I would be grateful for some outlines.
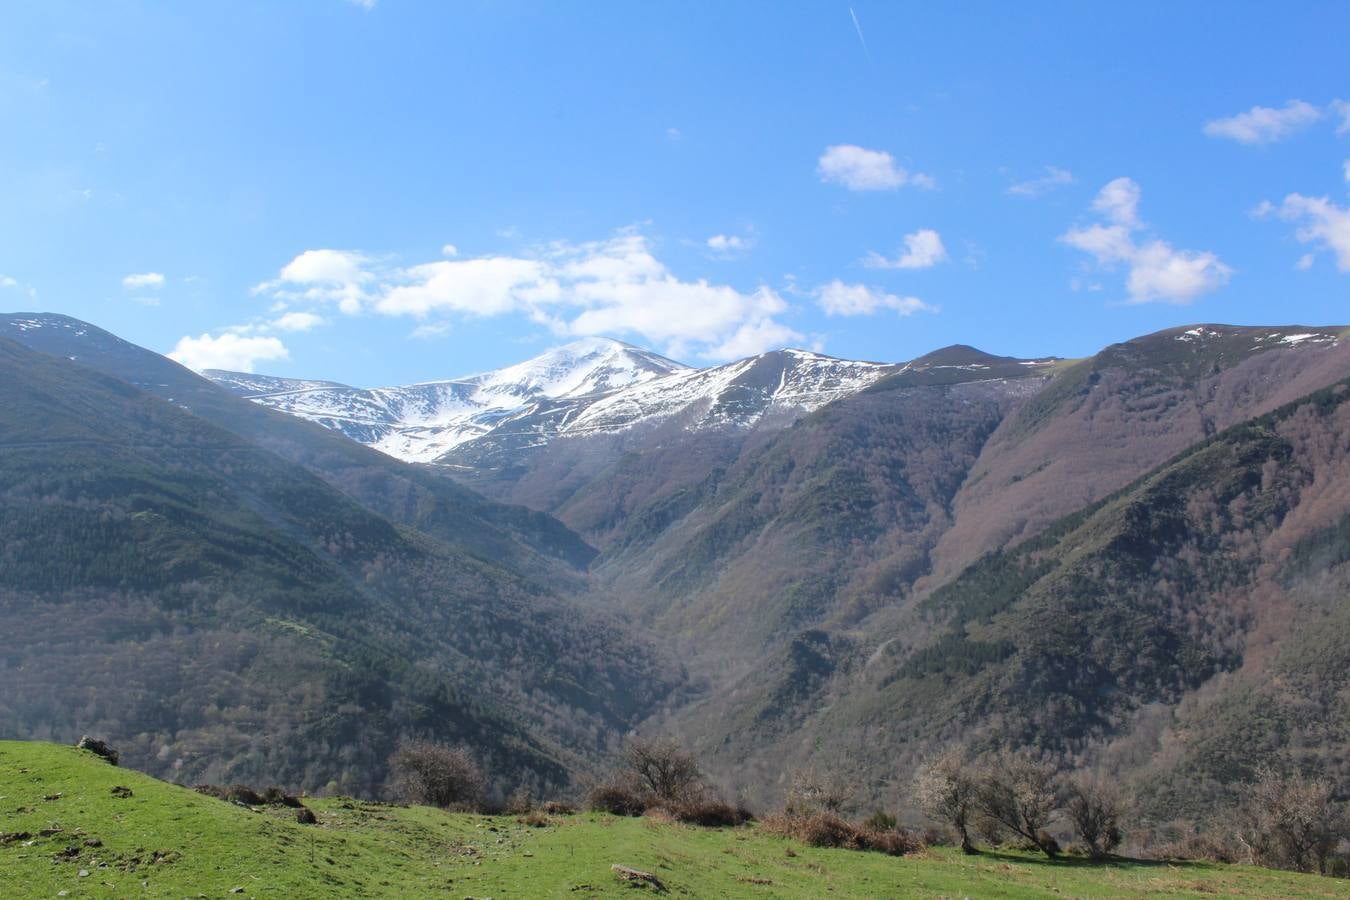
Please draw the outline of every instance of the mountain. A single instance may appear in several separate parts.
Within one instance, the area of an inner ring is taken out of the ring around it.
[[[367,390],[216,371],[202,373],[217,383],[257,403],[330,427],[398,458],[440,464],[467,484],[497,499],[553,512],[565,499],[570,488],[624,454],[690,432],[753,432],[782,428],[805,413],[871,384],[897,367],[837,359],[804,351],[778,351],[707,369],[690,368],[619,341],[596,338],[571,343],[514,366],[465,378],[407,386]]]
[[[207,369],[202,375],[250,400],[324,425],[400,459],[424,462],[438,461],[456,448],[496,431],[547,434],[567,427],[567,419],[600,396],[647,383],[686,368],[679,363],[614,339],[590,338],[561,346],[515,366],[463,378],[390,388],[360,389],[324,382],[274,378]]]
[[[799,639],[795,659],[774,665],[781,687],[798,684],[797,727],[766,748],[761,733],[755,754],[806,754],[816,760],[844,757],[858,777],[884,790],[886,774],[955,739],[976,746],[1031,746],[1065,761],[1103,768],[1133,781],[1143,814],[1161,819],[1196,815],[1261,766],[1284,758],[1350,783],[1350,676],[1350,441],[1350,379],[1219,432],[1096,503],[1055,522],[1018,546],[986,556],[896,619],[879,618],[849,646],[825,635]],[[753,731],[756,706],[740,707],[723,722],[729,736]],[[812,675],[804,660],[847,660],[836,672]],[[733,757],[752,742],[733,736],[723,752]],[[826,698],[802,714],[803,699],[815,690]]]
[[[469,418],[406,425],[453,445],[430,464],[406,464],[282,408],[287,397],[376,396],[338,385],[218,372],[213,383],[79,322],[0,320],[16,336],[143,386],[179,412],[210,420],[247,445],[266,450],[424,549],[399,551],[398,575],[370,601],[408,607],[384,629],[353,613],[391,653],[485,690],[483,709],[520,729],[516,739],[576,770],[611,734],[636,724],[680,735],[724,783],[766,801],[796,766],[841,770],[868,800],[894,801],[922,755],[955,740],[977,748],[1026,745],[1068,764],[1096,766],[1130,782],[1149,816],[1197,815],[1263,762],[1291,756],[1350,785],[1344,684],[1348,575],[1350,332],[1345,327],[1188,325],[1114,344],[1087,359],[1017,359],[955,344],[902,364],[859,363],[791,349],[705,369],[683,368],[615,342],[593,341],[465,382]],[[479,633],[507,643],[524,663],[513,675],[506,657],[480,642],[418,645],[439,626],[427,593],[464,584],[469,562],[534,598],[502,605],[504,586],[458,599]],[[358,585],[385,583],[368,564],[342,571]],[[536,609],[573,617],[577,631],[550,638],[558,623]],[[348,544],[305,538],[331,555]],[[273,515],[294,536],[311,526]],[[506,622],[490,617],[478,604],[512,613]],[[59,537],[54,547],[80,547],[84,539]],[[564,662],[546,675],[540,657]]]
[[[0,734],[72,740],[87,729],[107,735],[134,765],[183,779],[277,779],[313,789],[327,785],[369,793],[379,790],[386,758],[401,735],[423,734],[470,745],[505,780],[556,786],[597,764],[609,741],[638,722],[680,682],[679,666],[617,618],[559,596],[504,561],[387,519],[315,473],[224,427],[103,372],[0,338],[0,628],[7,637],[0,659]],[[110,353],[132,353],[99,332],[74,326],[69,338],[83,342],[82,361],[95,360],[101,343]],[[221,392],[217,388],[204,381],[193,401]],[[53,322],[25,328],[40,333]]]
[[[580,589],[577,571],[594,557],[595,549],[550,516],[519,507],[494,503],[465,488],[442,472],[402,463],[313,423],[248,402],[166,358],[79,320],[49,312],[0,315],[0,334],[38,351],[78,362],[125,381],[306,468],[381,515],[464,548],[485,559],[501,562],[557,584]]]
[[[669,728],[699,738],[722,772],[760,790],[778,781],[785,765],[823,765],[847,756],[859,781],[884,792],[887,772],[905,768],[941,740],[1005,740],[1014,744],[1059,733],[1059,700],[1032,691],[1033,682],[1006,681],[978,715],[965,716],[955,670],[917,685],[886,675],[885,658],[898,670],[911,658],[946,652],[939,624],[960,613],[948,607],[1023,590],[1018,577],[985,569],[988,554],[1026,551],[1039,560],[1041,536],[1195,446],[1317,389],[1350,378],[1350,345],[1342,328],[1196,326],[1151,335],[1109,347],[1087,360],[1061,362],[992,405],[958,393],[923,407],[922,393],[893,385],[913,375],[901,374],[821,410],[736,462],[738,471],[759,473],[731,491],[722,480],[674,517],[652,545],[678,539],[666,567],[645,569],[607,550],[597,563],[602,576],[614,565],[616,586],[636,577],[635,590],[616,589],[615,596],[645,605],[654,621],[683,634],[709,658],[689,657],[709,685],[702,699],[676,712]],[[1063,628],[1129,646],[1117,619],[1094,620],[1090,605],[1058,609]],[[1246,542],[1258,540],[1261,520],[1236,516],[1217,525],[1225,543],[1208,551],[1225,566]],[[1345,482],[1335,469],[1288,514],[1296,521],[1317,505],[1342,502]],[[1245,628],[1224,633],[1229,657],[1207,677],[1223,678],[1253,639],[1264,655],[1269,635]],[[1103,743],[1128,738],[1118,724],[1054,746],[1061,753],[1099,752]],[[1151,583],[1138,567],[1127,580],[1102,582],[1093,595],[1102,606],[1123,602],[1125,592]],[[1169,717],[1200,685],[1191,681],[1173,693],[1152,695]],[[1203,620],[1216,587],[1198,586],[1184,615]],[[1004,643],[972,642],[966,666],[1006,652]],[[1244,478],[1229,457],[1207,456],[1214,478]],[[733,539],[682,543],[686,522]],[[778,633],[751,630],[752,641],[734,646],[748,619],[779,624]],[[791,515],[764,515],[780,495],[799,502]],[[830,441],[812,468],[802,453],[814,443]],[[993,722],[1022,723],[1027,731],[993,732]],[[1146,659],[1121,663],[1146,681]],[[678,573],[680,589],[663,594],[664,579]],[[1263,593],[1265,581],[1254,581],[1239,590]],[[991,392],[996,381],[961,387]],[[955,400],[970,419],[954,419]],[[1324,423],[1322,440],[1330,440],[1335,427]]]

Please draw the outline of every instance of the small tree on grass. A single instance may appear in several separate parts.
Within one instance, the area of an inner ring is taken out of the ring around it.
[[[1120,823],[1123,813],[1123,801],[1119,792],[1114,786],[1095,776],[1081,775],[1069,781],[1067,789],[1067,812],[1078,834],[1092,857],[1100,859],[1109,856],[1119,844],[1122,838]]]
[[[914,780],[914,799],[925,814],[954,828],[960,837],[962,851],[967,854],[977,853],[969,834],[969,828],[975,813],[978,786],[975,777],[964,763],[959,752],[952,749],[920,765]]]
[[[425,740],[403,742],[389,760],[391,786],[396,794],[407,802],[446,808],[473,808],[481,804],[486,786],[483,773],[467,750],[462,747],[452,747]]]
[[[623,758],[626,768],[637,778],[661,801],[677,802],[693,799],[703,788],[702,774],[694,756],[671,739],[661,738],[644,739],[638,738],[630,741],[624,749]]]
[[[1269,769],[1261,769],[1255,782],[1247,786],[1239,813],[1240,825],[1239,837],[1248,849],[1252,862],[1262,865],[1323,873],[1328,859],[1340,841],[1348,832],[1344,809],[1334,803],[1332,783],[1328,779],[1307,777],[1301,774],[1281,775]]]
[[[1061,805],[1055,768],[1026,755],[1004,752],[987,761],[983,767],[976,793],[976,807],[979,812],[1009,831],[1023,838],[1052,858],[1058,853],[1058,845],[1046,829]]]

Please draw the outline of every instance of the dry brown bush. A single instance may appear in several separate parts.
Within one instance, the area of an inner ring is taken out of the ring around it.
[[[873,830],[862,825],[848,822],[834,813],[824,812],[797,814],[785,812],[765,817],[762,825],[767,831],[797,840],[809,846],[841,848],[854,850],[880,852],[895,856],[903,855],[923,849],[924,845],[915,835],[901,829]]]
[[[732,827],[741,825],[753,820],[753,815],[747,810],[711,796],[703,796],[670,803],[663,803],[658,808],[666,812],[675,820],[683,823],[708,827]]]
[[[621,816],[640,816],[657,803],[652,793],[630,776],[621,775],[595,785],[587,793],[586,802],[587,808],[594,812],[603,812]]]

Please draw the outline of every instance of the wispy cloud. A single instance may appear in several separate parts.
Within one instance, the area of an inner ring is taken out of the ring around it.
[[[1294,134],[1322,118],[1323,112],[1317,107],[1302,100],[1289,100],[1282,108],[1254,106],[1249,110],[1229,117],[1212,120],[1204,125],[1203,131],[1207,136],[1230,139],[1245,144],[1267,144],[1275,142]]]
[[[860,22],[854,9],[849,6],[849,12],[859,40],[869,64],[873,63]]]
[[[717,234],[710,237],[706,240],[705,245],[713,256],[720,259],[730,259],[750,249],[754,242],[752,238],[738,235]]]
[[[934,266],[948,260],[948,254],[939,233],[932,229],[920,229],[904,237],[904,249],[894,258],[888,258],[872,251],[863,262],[868,268],[891,269],[922,269]]]
[[[1298,241],[1332,253],[1339,271],[1350,272],[1350,207],[1339,206],[1327,197],[1311,197],[1296,193],[1288,194],[1279,206],[1264,201],[1253,213],[1257,218],[1274,214],[1284,220],[1299,224],[1294,236]],[[1312,254],[1306,254],[1299,260],[1298,269],[1310,268],[1313,263]]]
[[[1138,212],[1142,191],[1132,179],[1122,177],[1112,181],[1102,188],[1093,202],[1093,209],[1104,222],[1072,228],[1059,238],[1063,242],[1092,256],[1099,266],[1108,270],[1122,265],[1127,268],[1126,290],[1132,303],[1161,302],[1185,304],[1226,284],[1233,271],[1213,253],[1176,249],[1161,239],[1138,239],[1147,229]]]
[[[1336,135],[1344,135],[1350,133],[1350,102],[1338,99],[1333,101],[1328,105],[1333,114],[1339,117],[1341,121],[1337,124],[1336,131]]]
[[[888,152],[846,144],[828,146],[818,160],[817,172],[822,182],[838,184],[852,191],[870,191],[893,190],[909,185],[925,188],[934,188],[937,182],[930,176],[920,173],[911,173],[897,164],[895,158]]]
[[[325,324],[324,318],[316,313],[302,311],[294,311],[285,313],[269,323],[272,328],[282,331],[293,332],[301,332],[308,331]]]
[[[30,285],[22,283],[10,276],[4,275],[0,275],[0,289],[6,289],[18,291],[24,294],[30,299],[36,300],[37,296],[37,290]]]
[[[157,272],[145,272],[147,273],[129,274],[122,279],[122,286],[130,290],[147,289],[157,289],[163,286],[165,282],[165,276]]]
[[[1035,198],[1043,195],[1059,187],[1073,184],[1076,180],[1071,172],[1049,164],[1045,169],[1045,174],[1040,177],[1016,183],[1008,187],[1006,192],[1011,195]]]

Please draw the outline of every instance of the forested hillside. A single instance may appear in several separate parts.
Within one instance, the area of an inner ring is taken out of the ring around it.
[[[0,728],[5,734],[72,740],[85,730],[107,735],[140,767],[185,779],[275,779],[316,789],[331,782],[347,791],[378,792],[388,755],[401,736],[420,734],[471,744],[503,779],[560,784],[602,755],[611,736],[645,716],[678,679],[678,667],[616,620],[577,607],[531,580],[458,547],[391,522],[276,454],[119,380],[0,339],[0,560],[0,631],[4,638]]]

